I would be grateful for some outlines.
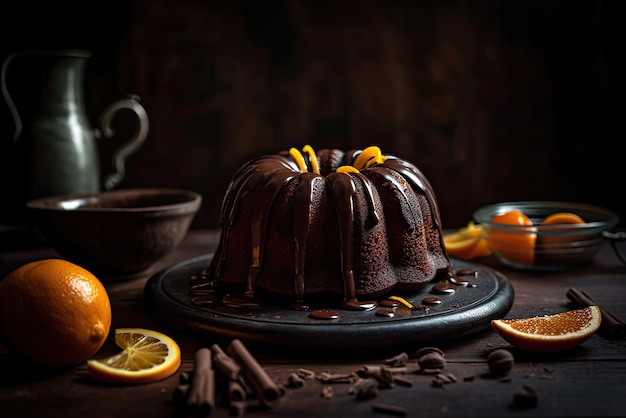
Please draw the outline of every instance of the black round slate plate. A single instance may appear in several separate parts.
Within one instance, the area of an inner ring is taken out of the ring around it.
[[[383,346],[457,338],[471,334],[489,327],[491,320],[503,317],[512,307],[515,292],[504,275],[490,268],[461,260],[452,259],[453,273],[462,269],[470,269],[476,272],[476,276],[464,276],[476,287],[458,286],[455,293],[434,295],[431,290],[436,283],[431,283],[417,293],[402,296],[415,305],[420,305],[423,298],[436,296],[442,299],[442,303],[427,310],[420,309],[412,310],[402,306],[396,309],[395,316],[390,318],[376,315],[377,308],[367,311],[344,310],[337,306],[312,306],[308,312],[294,310],[291,306],[263,305],[253,308],[230,307],[219,303],[200,305],[192,301],[193,297],[190,293],[191,277],[201,275],[214,254],[207,254],[178,263],[155,274],[148,281],[144,290],[144,294],[150,313],[161,321],[185,333],[214,338],[218,336],[263,344],[279,344],[289,346],[346,348]],[[331,320],[310,319],[309,312],[321,309],[328,309],[339,313],[339,318]]]

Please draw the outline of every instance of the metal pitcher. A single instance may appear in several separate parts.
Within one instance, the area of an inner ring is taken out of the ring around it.
[[[15,126],[13,143],[21,143],[26,167],[26,198],[84,192],[97,192],[103,189],[113,189],[125,176],[125,159],[143,144],[148,132],[148,117],[137,96],[130,95],[125,99],[114,102],[100,114],[100,129],[93,129],[88,119],[85,105],[84,88],[85,66],[92,52],[84,50],[56,50],[52,51],[24,51],[11,54],[3,62],[1,74],[1,88],[3,97],[13,117]],[[130,109],[138,117],[138,126],[134,135],[117,149],[113,155],[114,172],[106,176],[105,181],[101,182],[100,159],[97,141],[102,135],[110,139],[115,135],[110,123],[116,113],[123,109]],[[30,57],[22,62],[30,65],[28,71],[41,77],[27,84],[38,86],[38,103],[28,106],[32,111],[27,120],[27,126],[23,126],[23,118],[12,97],[18,98],[18,89],[12,86],[10,92],[6,82],[6,73],[11,65],[12,71],[17,71],[18,61]]]

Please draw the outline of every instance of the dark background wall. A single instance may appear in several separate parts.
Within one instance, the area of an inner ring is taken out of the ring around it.
[[[221,199],[230,177],[243,162],[257,155],[310,144],[315,147],[359,148],[375,144],[420,166],[436,190],[445,228],[463,226],[477,207],[497,201],[531,199],[582,201],[610,207],[626,219],[626,210],[621,197],[625,176],[619,146],[625,139],[625,108],[626,6],[622,1],[532,1],[498,0],[471,1],[279,0],[263,1],[153,0],[73,2],[40,2],[29,0],[14,3],[15,11],[1,16],[0,41],[2,57],[21,49],[85,48],[93,51],[86,72],[86,101],[92,121],[111,102],[133,92],[139,96],[150,117],[150,131],[145,145],[128,160],[127,175],[119,187],[181,187],[201,192],[205,202],[192,227],[217,227]],[[0,147],[1,183],[11,182],[17,171],[6,142]],[[0,141],[9,141],[14,129],[7,109],[0,104]],[[111,154],[117,145],[114,140],[101,143],[102,171],[109,172]],[[12,221],[10,196],[3,201],[4,220]]]

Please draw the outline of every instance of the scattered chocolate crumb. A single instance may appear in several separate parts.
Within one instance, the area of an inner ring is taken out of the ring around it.
[[[369,378],[367,379],[363,379],[357,382],[354,386],[349,389],[349,394],[354,394],[358,400],[370,399],[378,396],[379,390],[379,384],[377,380],[373,378]]]
[[[372,408],[374,411],[379,412],[387,413],[399,416],[407,416],[408,410],[405,408],[399,406],[387,404],[379,403],[373,403]]]
[[[301,376],[296,373],[291,372],[289,375],[287,381],[288,386],[294,388],[300,388],[304,386],[304,381],[305,381]]]
[[[457,377],[453,374],[452,373],[448,373],[447,375],[448,379],[449,379],[453,382],[457,382],[458,381]]]
[[[322,382],[327,383],[353,383],[357,377],[356,374],[352,373],[332,374],[327,372],[323,372],[316,375],[316,378]]]
[[[474,381],[475,380],[475,376],[473,375],[467,375],[463,377],[463,381],[468,382]]]
[[[302,368],[299,368],[297,372],[300,377],[304,379],[311,379],[315,377],[315,373],[314,371]]]
[[[498,382],[502,382],[504,383],[513,381],[511,377],[507,375],[507,376],[500,377],[498,380]]]
[[[444,386],[444,382],[440,379],[438,378],[436,378],[432,380],[431,385],[435,387],[439,387],[440,388]]]
[[[546,373],[550,373],[551,374],[555,372],[555,369],[547,366],[544,366],[543,369]]]
[[[333,389],[331,386],[327,386],[322,389],[321,396],[322,397],[325,399],[332,399],[334,394]]]
[[[536,406],[538,400],[538,396],[535,390],[531,387],[527,385],[523,385],[515,391],[513,395],[513,408],[531,408]]]
[[[385,365],[393,367],[403,366],[407,364],[408,358],[409,358],[407,353],[404,352],[399,354],[384,361]]]

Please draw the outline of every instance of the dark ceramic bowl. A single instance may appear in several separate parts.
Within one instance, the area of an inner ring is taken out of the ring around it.
[[[34,225],[61,256],[92,271],[102,279],[135,277],[149,272],[155,263],[172,252],[184,238],[201,204],[201,196],[194,192],[176,189],[158,189],[130,189],[88,194],[77,194],[39,198],[27,202],[27,209]]]
[[[594,256],[604,243],[603,233],[617,225],[619,218],[615,213],[607,209],[593,205],[571,202],[547,201],[521,201],[499,203],[485,206],[475,211],[473,217],[475,223],[481,226],[487,243],[502,264],[519,269],[545,271],[566,269],[588,261]],[[522,211],[532,222],[531,226],[498,224],[492,222],[493,217],[515,209]],[[583,219],[585,223],[573,224],[542,224],[542,220],[548,216],[559,212],[574,213]]]

